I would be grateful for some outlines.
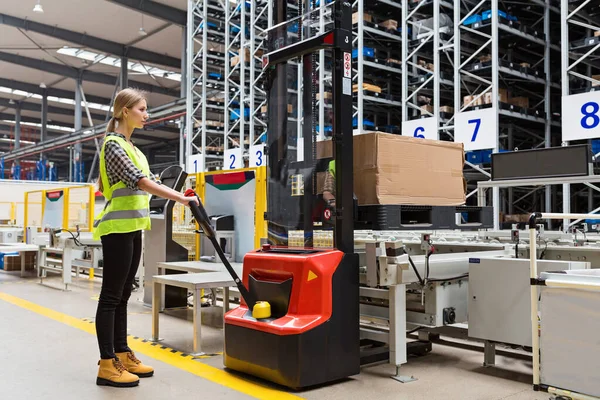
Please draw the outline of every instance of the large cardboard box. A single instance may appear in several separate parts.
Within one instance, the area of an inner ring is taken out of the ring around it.
[[[360,204],[449,205],[463,205],[466,200],[463,179],[464,151],[462,143],[428,140],[376,132],[354,136],[354,191]],[[332,157],[332,141],[318,143],[316,156],[323,158]]]

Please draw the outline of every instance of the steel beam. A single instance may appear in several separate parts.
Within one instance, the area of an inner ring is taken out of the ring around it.
[[[84,33],[76,32],[61,28],[15,17],[0,13],[0,24],[11,26],[21,29],[64,40],[78,45],[97,50],[103,53],[108,53],[120,57],[126,56],[135,60],[176,68],[180,67],[180,60],[174,57],[135,47],[131,47],[115,42],[88,35]]]
[[[187,15],[186,11],[173,7],[168,6],[154,1],[146,0],[107,0],[110,2],[121,5],[126,7],[143,13],[150,16],[181,26],[185,26],[187,22]]]
[[[14,149],[17,150],[20,148],[21,125],[21,110],[18,106],[16,109],[15,122],[15,128],[14,133],[15,131],[15,136],[14,141],[15,139],[14,145]]]
[[[41,122],[40,141],[44,141],[47,140],[47,121],[48,113],[49,107],[48,109],[47,94],[45,89],[44,91],[41,107]],[[37,106],[36,104],[23,102],[22,105],[31,106],[29,105]],[[59,110],[64,110],[63,108]],[[65,110],[68,111],[70,110]]]
[[[7,79],[0,77],[0,86],[9,88],[15,90],[19,90],[40,95],[43,95],[45,89],[48,96],[54,96],[56,97],[74,99],[75,97],[75,93],[71,91],[54,88],[50,88],[42,89],[39,85]],[[89,95],[91,96],[86,96],[89,102],[101,104],[111,104],[111,99],[99,96]]]
[[[59,75],[77,80],[80,76],[83,81],[87,81],[110,85],[114,85],[115,77],[107,74],[84,70],[75,68],[60,64],[48,62],[44,60],[26,57],[10,53],[0,52],[0,61],[7,62],[30,68],[36,69],[50,73]],[[136,87],[147,92],[167,95],[179,98],[179,91],[149,84],[142,82],[130,81],[132,87]]]
[[[121,57],[121,63],[120,82],[120,86],[121,90],[122,90],[128,87],[128,58],[126,57]]]

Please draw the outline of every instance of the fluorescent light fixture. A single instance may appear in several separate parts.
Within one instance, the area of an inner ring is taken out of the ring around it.
[[[76,131],[74,130],[76,129],[67,127],[54,125],[50,124],[47,124],[47,129],[57,130],[66,132],[70,132],[71,133]],[[34,127],[41,128],[41,123],[37,123],[25,122],[21,121],[21,125]],[[16,121],[8,120],[3,120],[3,122],[9,123],[14,125]]]
[[[40,4],[40,0],[38,0],[37,4],[34,6],[33,11],[37,13],[44,13],[44,11],[42,5]]]
[[[15,139],[9,138],[0,138],[0,141],[3,142],[11,142],[11,143],[15,142]],[[34,142],[24,140],[20,140],[20,144],[30,144],[32,145],[36,143]]]
[[[110,56],[106,56],[102,54],[96,53],[86,50],[65,46],[62,48],[57,50],[57,53],[70,56],[93,62],[112,66],[116,68],[121,68],[121,62],[120,58]],[[128,62],[128,70],[143,74],[147,74],[180,82],[181,80],[181,75],[182,74],[154,67],[145,67],[141,64],[136,62]],[[143,28],[140,28],[140,35],[141,32]]]
[[[12,94],[29,98],[41,99],[44,98],[40,95],[19,90],[14,90],[10,88],[0,86],[0,92]],[[49,102],[60,103],[66,104],[75,105],[75,101],[73,99],[61,98],[54,96],[47,96]],[[104,105],[96,103],[88,103],[87,104],[90,109],[95,109],[105,111],[109,111],[113,110],[107,105]],[[81,101],[82,108],[85,108],[85,103]]]

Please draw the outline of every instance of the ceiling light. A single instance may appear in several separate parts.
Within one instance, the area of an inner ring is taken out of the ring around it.
[[[142,36],[146,36],[147,34],[147,32],[143,29],[145,28],[141,27],[140,28],[138,32],[139,35]]]
[[[45,89],[47,87],[43,81],[42,83],[40,83],[39,87],[43,89]]]
[[[40,4],[40,0],[38,0],[38,3],[34,6],[33,11],[37,13],[44,13],[44,11],[42,5]]]
[[[15,103],[15,102],[12,98],[9,100],[9,104],[14,105]]]

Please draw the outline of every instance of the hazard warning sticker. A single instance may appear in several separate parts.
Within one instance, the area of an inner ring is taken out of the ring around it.
[[[352,63],[351,58],[351,53],[347,52],[344,52],[344,77],[347,78],[351,78],[351,67]]]

